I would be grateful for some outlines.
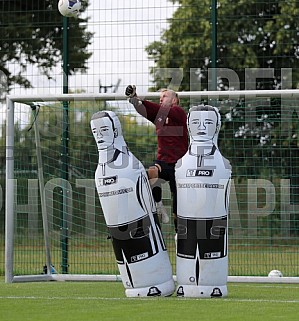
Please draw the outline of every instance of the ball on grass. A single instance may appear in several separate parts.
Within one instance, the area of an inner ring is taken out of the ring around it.
[[[283,277],[283,275],[281,271],[277,270],[273,270],[269,272],[268,277]]]

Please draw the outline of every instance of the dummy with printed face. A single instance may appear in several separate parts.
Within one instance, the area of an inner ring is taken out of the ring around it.
[[[222,156],[218,148],[218,136],[221,124],[221,119],[217,108],[206,105],[201,105],[190,108],[187,120],[190,139],[190,145],[188,151],[176,165],[176,177],[178,201],[178,230],[176,263],[177,271],[177,296],[188,297],[222,297],[227,295],[228,256],[227,249],[227,222],[230,186],[231,168],[229,161]]]
[[[141,163],[128,149],[123,137],[120,122],[114,112],[108,111],[101,111],[93,115],[91,119],[91,129],[97,145],[99,156],[98,165],[95,174],[95,181],[97,190],[107,226],[110,234],[116,259],[127,297],[169,296],[174,292],[175,287],[172,275],[172,270],[169,258],[162,235],[150,186],[144,167]]]

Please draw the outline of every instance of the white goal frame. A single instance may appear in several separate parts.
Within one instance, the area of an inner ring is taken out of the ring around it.
[[[120,281],[120,275],[88,275],[66,274],[52,274],[51,265],[51,257],[49,253],[47,256],[47,274],[41,275],[34,275],[18,276],[14,275],[14,257],[13,253],[14,247],[14,217],[15,213],[14,204],[14,123],[15,103],[31,104],[34,103],[73,101],[115,101],[126,100],[125,95],[115,94],[67,94],[45,95],[8,95],[6,101],[7,105],[6,124],[6,177],[5,182],[6,186],[5,205],[5,283],[20,282],[49,281]],[[228,91],[200,91],[178,92],[179,97],[199,100],[203,99],[214,100],[223,97],[232,98],[236,99],[242,97],[269,97],[290,98],[299,97],[299,90],[291,89],[286,89],[282,90],[264,90]],[[228,276],[228,282],[250,282],[273,283],[299,283],[299,277],[282,277],[276,278],[270,277],[236,276]],[[148,92],[140,95],[149,99],[159,97],[159,93]],[[47,240],[45,239],[46,254],[48,252]],[[44,229],[46,229],[46,219],[43,218]],[[38,180],[43,180],[40,175]],[[43,183],[40,181],[40,189]],[[43,212],[42,215],[47,215]]]

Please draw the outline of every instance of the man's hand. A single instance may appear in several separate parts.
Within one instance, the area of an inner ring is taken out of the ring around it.
[[[125,91],[125,95],[129,98],[132,98],[136,96],[136,86],[134,85],[131,85],[127,86],[127,87]]]

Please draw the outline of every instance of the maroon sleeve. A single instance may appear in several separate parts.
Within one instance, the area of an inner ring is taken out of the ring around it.
[[[142,115],[150,121],[155,124],[155,120],[156,120],[158,114],[161,107],[160,104],[155,103],[145,100],[143,100],[142,103],[145,107],[146,111],[146,115]]]
[[[187,123],[186,122],[186,114],[184,110],[180,107],[178,106],[167,107],[163,107],[159,104],[144,100],[143,103],[144,107],[145,105],[146,112],[146,116],[143,117],[145,117],[152,122],[157,125],[157,120],[163,120],[162,123],[164,123],[167,118],[171,119],[174,123],[183,124]]]

